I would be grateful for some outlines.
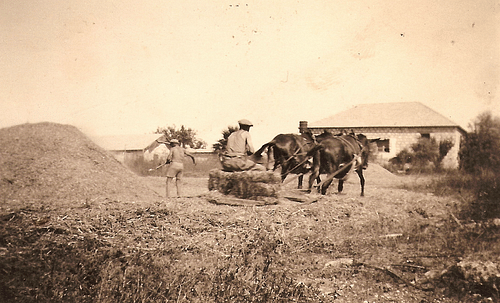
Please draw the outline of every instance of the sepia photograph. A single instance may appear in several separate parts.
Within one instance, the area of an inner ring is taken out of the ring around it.
[[[370,0],[249,1],[149,0],[0,0],[0,302],[408,302],[413,303],[500,302],[500,95],[500,2],[493,0],[448,0],[392,1]]]

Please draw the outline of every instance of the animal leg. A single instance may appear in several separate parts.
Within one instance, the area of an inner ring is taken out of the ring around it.
[[[363,175],[363,171],[361,168],[357,170],[356,171],[360,179],[361,187],[361,196],[364,196],[364,189],[365,183],[365,179]]]
[[[328,188],[331,184],[333,182],[334,176],[330,174],[328,174],[325,181],[322,182],[324,183],[319,183],[318,190],[319,191],[320,191],[322,195],[325,195],[327,192]],[[318,176],[319,178],[319,175]]]
[[[319,169],[313,169],[313,170],[309,178],[308,191],[310,194],[311,192],[311,191],[313,184],[315,180],[315,179],[319,178]],[[319,187],[318,190],[319,192]]]
[[[326,195],[328,187],[330,186],[333,181],[333,178],[328,178],[328,179],[325,183],[321,185],[321,193],[322,195]]]
[[[344,180],[340,179],[339,178],[338,189],[338,193],[340,194],[343,190],[343,188]]]

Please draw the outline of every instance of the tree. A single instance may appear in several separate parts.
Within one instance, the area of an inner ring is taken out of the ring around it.
[[[418,167],[423,168],[427,166],[430,162],[435,164],[439,156],[439,148],[437,143],[434,138],[426,138],[422,137],[415,143],[410,146],[413,152],[412,159],[412,164]]]
[[[231,134],[239,129],[237,126],[228,126],[227,128],[222,131],[222,134],[223,138],[218,140],[218,142],[214,144],[213,145],[213,149],[220,152],[225,150],[227,143],[228,138]]]
[[[187,128],[183,125],[181,125],[180,129],[176,129],[175,125],[173,126],[167,126],[166,128],[162,127],[158,127],[155,133],[158,134],[164,134],[167,141],[174,139],[178,139],[181,144],[181,146],[185,147],[189,145],[191,147],[195,149],[200,149],[206,147],[206,142],[197,138],[196,135],[196,131],[190,128]]]
[[[460,163],[460,168],[469,173],[480,173],[486,171],[499,171],[500,167],[500,118],[492,116],[491,112],[484,112],[477,117],[469,127],[471,131],[463,139],[459,153]]]
[[[434,138],[426,138],[422,137],[415,143],[410,146],[411,150],[405,149],[401,150],[395,157],[391,159],[391,163],[392,163],[401,167],[408,163],[420,169],[427,167],[428,163],[433,163],[435,168],[440,169],[442,161],[454,144],[453,144],[452,140],[448,139],[443,140],[438,143]]]
[[[477,117],[469,127],[470,131],[463,139],[459,153],[460,163],[460,168],[471,176],[467,185],[475,194],[475,199],[469,202],[464,211],[466,217],[476,220],[480,220],[490,218],[498,218],[500,214],[500,118],[492,116],[491,112],[484,112]]]

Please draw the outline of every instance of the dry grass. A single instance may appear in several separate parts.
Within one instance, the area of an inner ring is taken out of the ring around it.
[[[425,271],[447,269],[466,253],[466,240],[457,241],[463,233],[449,214],[456,210],[458,200],[398,188],[405,181],[372,164],[366,172],[366,197],[359,197],[359,182],[355,175],[347,182],[342,196],[331,192],[311,204],[288,202],[262,207],[233,207],[208,203],[204,196],[208,191],[208,178],[188,178],[184,179],[185,197],[164,200],[164,178],[136,177],[71,127],[51,124],[35,124],[0,130],[2,161],[1,193],[3,198],[0,213],[0,301],[41,302],[156,302],[160,301],[193,302],[431,302],[481,301],[483,297],[475,297],[465,291],[425,281]],[[474,239],[485,250],[495,246],[495,235],[482,235]],[[29,137],[28,141],[44,145],[43,153],[19,142]],[[330,266],[334,260],[353,260],[340,266]],[[295,181],[284,186],[286,191],[295,187]],[[387,273],[395,273],[399,279]]]
[[[242,172],[227,172],[217,169],[211,169],[209,175],[208,186],[210,190],[216,190],[226,195],[231,195],[240,198],[258,200],[261,198],[267,198],[272,197],[277,198],[281,187],[281,179],[279,174],[271,171],[263,172],[254,171]]]

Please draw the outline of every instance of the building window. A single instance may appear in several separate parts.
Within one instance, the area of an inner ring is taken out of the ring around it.
[[[383,152],[388,153],[390,152],[390,148],[389,139],[384,139],[386,140],[378,140],[376,141],[378,152]]]
[[[421,133],[421,138],[431,139],[430,138],[430,134],[428,133]]]

